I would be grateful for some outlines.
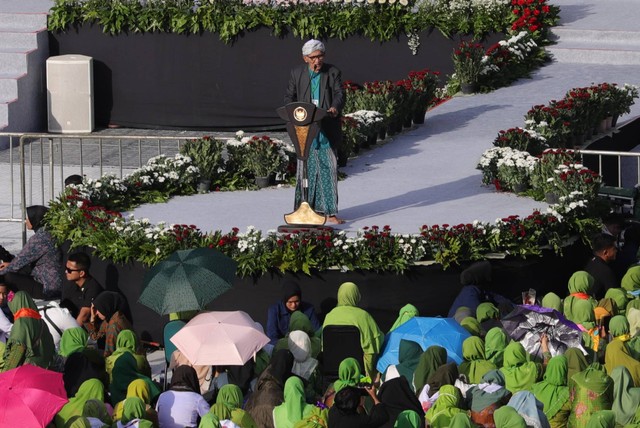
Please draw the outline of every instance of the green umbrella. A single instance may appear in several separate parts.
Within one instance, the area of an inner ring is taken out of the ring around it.
[[[177,251],[151,268],[145,276],[143,290],[137,301],[162,315],[171,313],[202,309],[210,302],[231,288],[235,275],[237,264],[234,260],[214,249],[206,248],[193,249]]]

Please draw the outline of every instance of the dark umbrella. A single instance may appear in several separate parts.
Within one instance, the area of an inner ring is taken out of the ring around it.
[[[582,349],[581,342],[581,331],[577,325],[567,319],[559,312],[553,309],[532,305],[519,305],[501,320],[504,328],[511,338],[520,342],[531,355],[542,358],[542,353],[540,349],[540,337],[544,332],[549,339],[548,343],[549,349],[552,355],[562,354],[567,349],[571,347]]]
[[[235,275],[237,264],[234,260],[214,249],[206,248],[193,249],[176,251],[166,259],[153,266],[145,276],[143,290],[138,301],[162,315],[177,312],[203,309],[210,302],[231,288]]]

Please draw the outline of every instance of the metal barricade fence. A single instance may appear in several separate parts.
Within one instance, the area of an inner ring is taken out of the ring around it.
[[[120,178],[142,166],[151,158],[160,154],[173,155],[177,153],[184,142],[195,137],[171,136],[118,135],[28,133],[0,133],[0,144],[9,146],[0,152],[0,181],[2,185],[0,207],[0,223],[19,223],[23,221],[27,205],[46,205],[63,190],[65,177],[75,174],[96,179],[107,173],[112,173]],[[26,241],[26,227],[22,224],[22,246]]]
[[[609,185],[615,183],[615,187],[633,188],[640,183],[640,153],[632,152],[603,151],[599,150],[580,150],[579,153],[582,157],[583,161],[585,160],[584,156],[593,156],[597,157],[597,162],[594,166],[590,161],[585,165],[598,172]],[[610,170],[616,171],[617,175],[614,181],[610,174],[606,174],[604,161],[611,158],[616,158],[615,163],[608,162],[608,166]]]

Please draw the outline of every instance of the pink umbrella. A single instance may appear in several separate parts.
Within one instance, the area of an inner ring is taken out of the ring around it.
[[[191,363],[195,365],[242,365],[252,357],[259,350],[269,342],[269,338],[256,327],[254,322],[248,314],[242,311],[213,311],[199,314],[190,321],[177,333],[170,339]]]
[[[27,364],[0,374],[0,423],[1,427],[17,426],[25,427],[46,426],[68,401],[64,387],[62,373],[53,372],[33,365]]]

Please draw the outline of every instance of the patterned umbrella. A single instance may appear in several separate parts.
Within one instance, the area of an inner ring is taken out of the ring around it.
[[[145,276],[143,290],[138,301],[162,315],[177,312],[203,309],[210,302],[231,288],[235,275],[237,264],[234,260],[214,249],[206,248],[193,249],[176,251],[166,259],[153,266]]]
[[[575,347],[582,350],[581,341],[582,332],[577,325],[567,319],[559,312],[553,309],[534,305],[518,305],[515,309],[501,320],[504,328],[511,338],[522,343],[525,349],[532,355],[542,358],[542,353],[540,349],[540,337],[542,333],[546,334],[549,340],[549,350],[553,356],[564,353],[569,347]]]

